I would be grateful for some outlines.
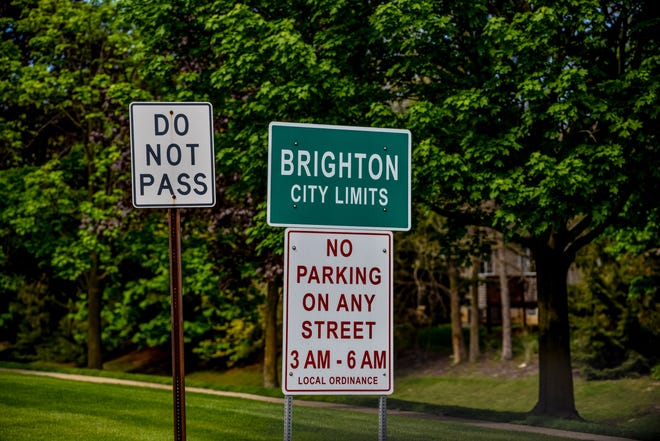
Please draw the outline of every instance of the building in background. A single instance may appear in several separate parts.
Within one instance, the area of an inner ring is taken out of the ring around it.
[[[508,282],[512,325],[526,326],[538,326],[538,307],[537,286],[535,265],[529,249],[516,245],[508,244],[505,250],[505,272]],[[499,278],[502,264],[497,257],[497,252],[493,250],[489,259],[481,262],[479,271],[478,302],[480,314],[480,322],[489,326],[501,324],[502,320],[500,285]],[[464,305],[461,309],[462,323],[468,327],[470,320],[470,306]],[[578,271],[572,266],[568,273],[569,285],[576,283],[579,279]]]

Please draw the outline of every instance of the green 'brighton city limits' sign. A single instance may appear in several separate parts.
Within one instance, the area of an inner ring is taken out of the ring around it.
[[[269,127],[268,204],[268,224],[274,226],[341,227],[389,230],[409,230],[411,226],[410,206],[411,202],[411,136],[409,130],[272,122]]]

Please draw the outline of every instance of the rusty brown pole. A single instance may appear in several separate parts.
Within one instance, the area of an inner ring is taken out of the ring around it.
[[[174,441],[186,441],[185,392],[184,348],[183,339],[182,285],[181,264],[180,219],[179,208],[169,208],[169,215],[170,274],[171,307],[172,333],[172,368],[174,415]]]

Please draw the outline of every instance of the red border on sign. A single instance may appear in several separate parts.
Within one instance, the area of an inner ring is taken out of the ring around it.
[[[322,229],[296,229],[285,230],[285,253],[284,308],[282,370],[282,390],[284,394],[351,394],[376,395],[391,394],[393,390],[393,342],[392,338],[393,326],[393,275],[392,271],[393,263],[393,237],[391,232],[387,231],[340,230]],[[289,384],[290,379],[287,368],[288,356],[290,348],[289,341],[289,317],[290,283],[289,276],[291,260],[289,246],[292,234],[340,235],[359,236],[386,236],[388,250],[387,311],[388,330],[387,343],[388,359],[386,386],[382,387],[366,388],[370,385],[357,389],[353,387],[339,388],[315,388],[315,385],[306,385],[303,389]]]

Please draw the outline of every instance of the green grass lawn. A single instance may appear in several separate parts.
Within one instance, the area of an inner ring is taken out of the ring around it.
[[[0,372],[0,441],[40,440],[123,440],[163,440],[173,438],[171,391],[104,384],[96,384],[28,375],[10,372]],[[187,439],[192,440],[277,440],[283,437],[283,405],[241,399],[186,393]],[[294,405],[293,434],[295,440],[377,440],[378,421],[376,415],[359,412],[305,407]],[[557,440],[561,438],[535,434],[502,431],[437,420],[394,416],[389,416],[387,422],[388,440],[469,440],[480,441]]]
[[[535,418],[527,414],[537,400],[538,377],[534,375],[515,378],[484,375],[475,368],[462,368],[445,372],[441,375],[420,375],[415,373],[395,376],[395,393],[388,398],[388,409],[412,410],[455,417],[540,426],[648,440],[660,440],[660,383],[648,377],[610,381],[586,381],[575,377],[576,406],[585,422]],[[187,397],[189,428],[190,439],[215,439],[221,435],[229,439],[279,439],[282,435],[283,406],[229,400],[229,410],[224,410],[225,399],[188,393]],[[56,423],[65,400],[53,400],[54,394],[81,393],[81,397],[70,398],[73,405],[87,401],[91,409],[98,400],[94,391],[97,386],[74,385],[60,386],[49,385],[42,390],[30,391],[42,380],[12,376],[5,372],[0,372],[0,441],[7,439],[42,439],[36,436],[20,438],[14,437],[16,428],[32,427],[28,422],[33,420],[48,427]],[[132,401],[124,406],[120,398],[114,399],[112,393],[102,399],[108,403],[116,403],[117,412],[108,418],[122,420],[121,426],[144,432],[139,439],[159,438],[164,433],[172,436],[172,396],[166,391],[145,391],[120,388],[119,396],[131,397]],[[295,405],[294,432],[296,439],[377,439],[377,422],[376,416],[344,414],[338,411],[311,409]],[[261,388],[261,369],[254,366],[220,372],[211,371],[193,372],[187,376],[186,385],[219,390],[229,390],[278,397],[282,397],[281,390]],[[388,424],[389,439],[439,439],[437,429],[450,430],[446,423],[401,419],[397,425]],[[31,368],[171,384],[169,377],[67,368],[36,364],[28,365],[3,362],[4,367]],[[86,403],[80,413],[74,408],[64,413],[71,421],[61,427],[62,439],[67,439],[68,428],[88,425],[104,428],[105,437],[117,429],[115,424],[108,424],[103,413],[89,415]],[[296,397],[296,401],[305,400],[331,401],[377,408],[377,397],[337,395]],[[263,414],[266,421],[242,414],[232,406]],[[359,438],[348,426],[352,417],[360,417],[357,426],[363,438]],[[234,437],[232,430],[254,431],[254,438]],[[95,435],[76,439],[133,439],[123,432],[119,437],[99,438]],[[32,413],[22,417],[17,403],[23,403]],[[134,402],[133,397],[148,400],[154,400],[146,407]],[[328,433],[326,438],[320,438],[315,426]],[[46,403],[43,408],[32,408],[30,402]],[[237,424],[220,424],[226,418],[233,419]],[[139,421],[155,419],[143,427]],[[76,418],[85,419],[84,425],[75,423]],[[41,396],[52,388],[54,393]],[[210,423],[213,429],[203,429]],[[308,438],[300,438],[309,431]],[[403,434],[397,438],[399,429]],[[414,434],[420,438],[409,438]]]
[[[574,378],[576,407],[584,421],[541,419],[526,414],[534,406],[538,397],[538,375],[520,378],[499,378],[478,376],[458,377],[449,376],[439,377],[410,376],[401,378],[397,381],[392,402],[402,401],[401,407],[429,411],[435,411],[454,416],[534,425],[617,436],[625,436],[638,439],[653,440],[660,439],[660,382],[653,380],[649,377],[606,381],[588,381],[578,378]]]

